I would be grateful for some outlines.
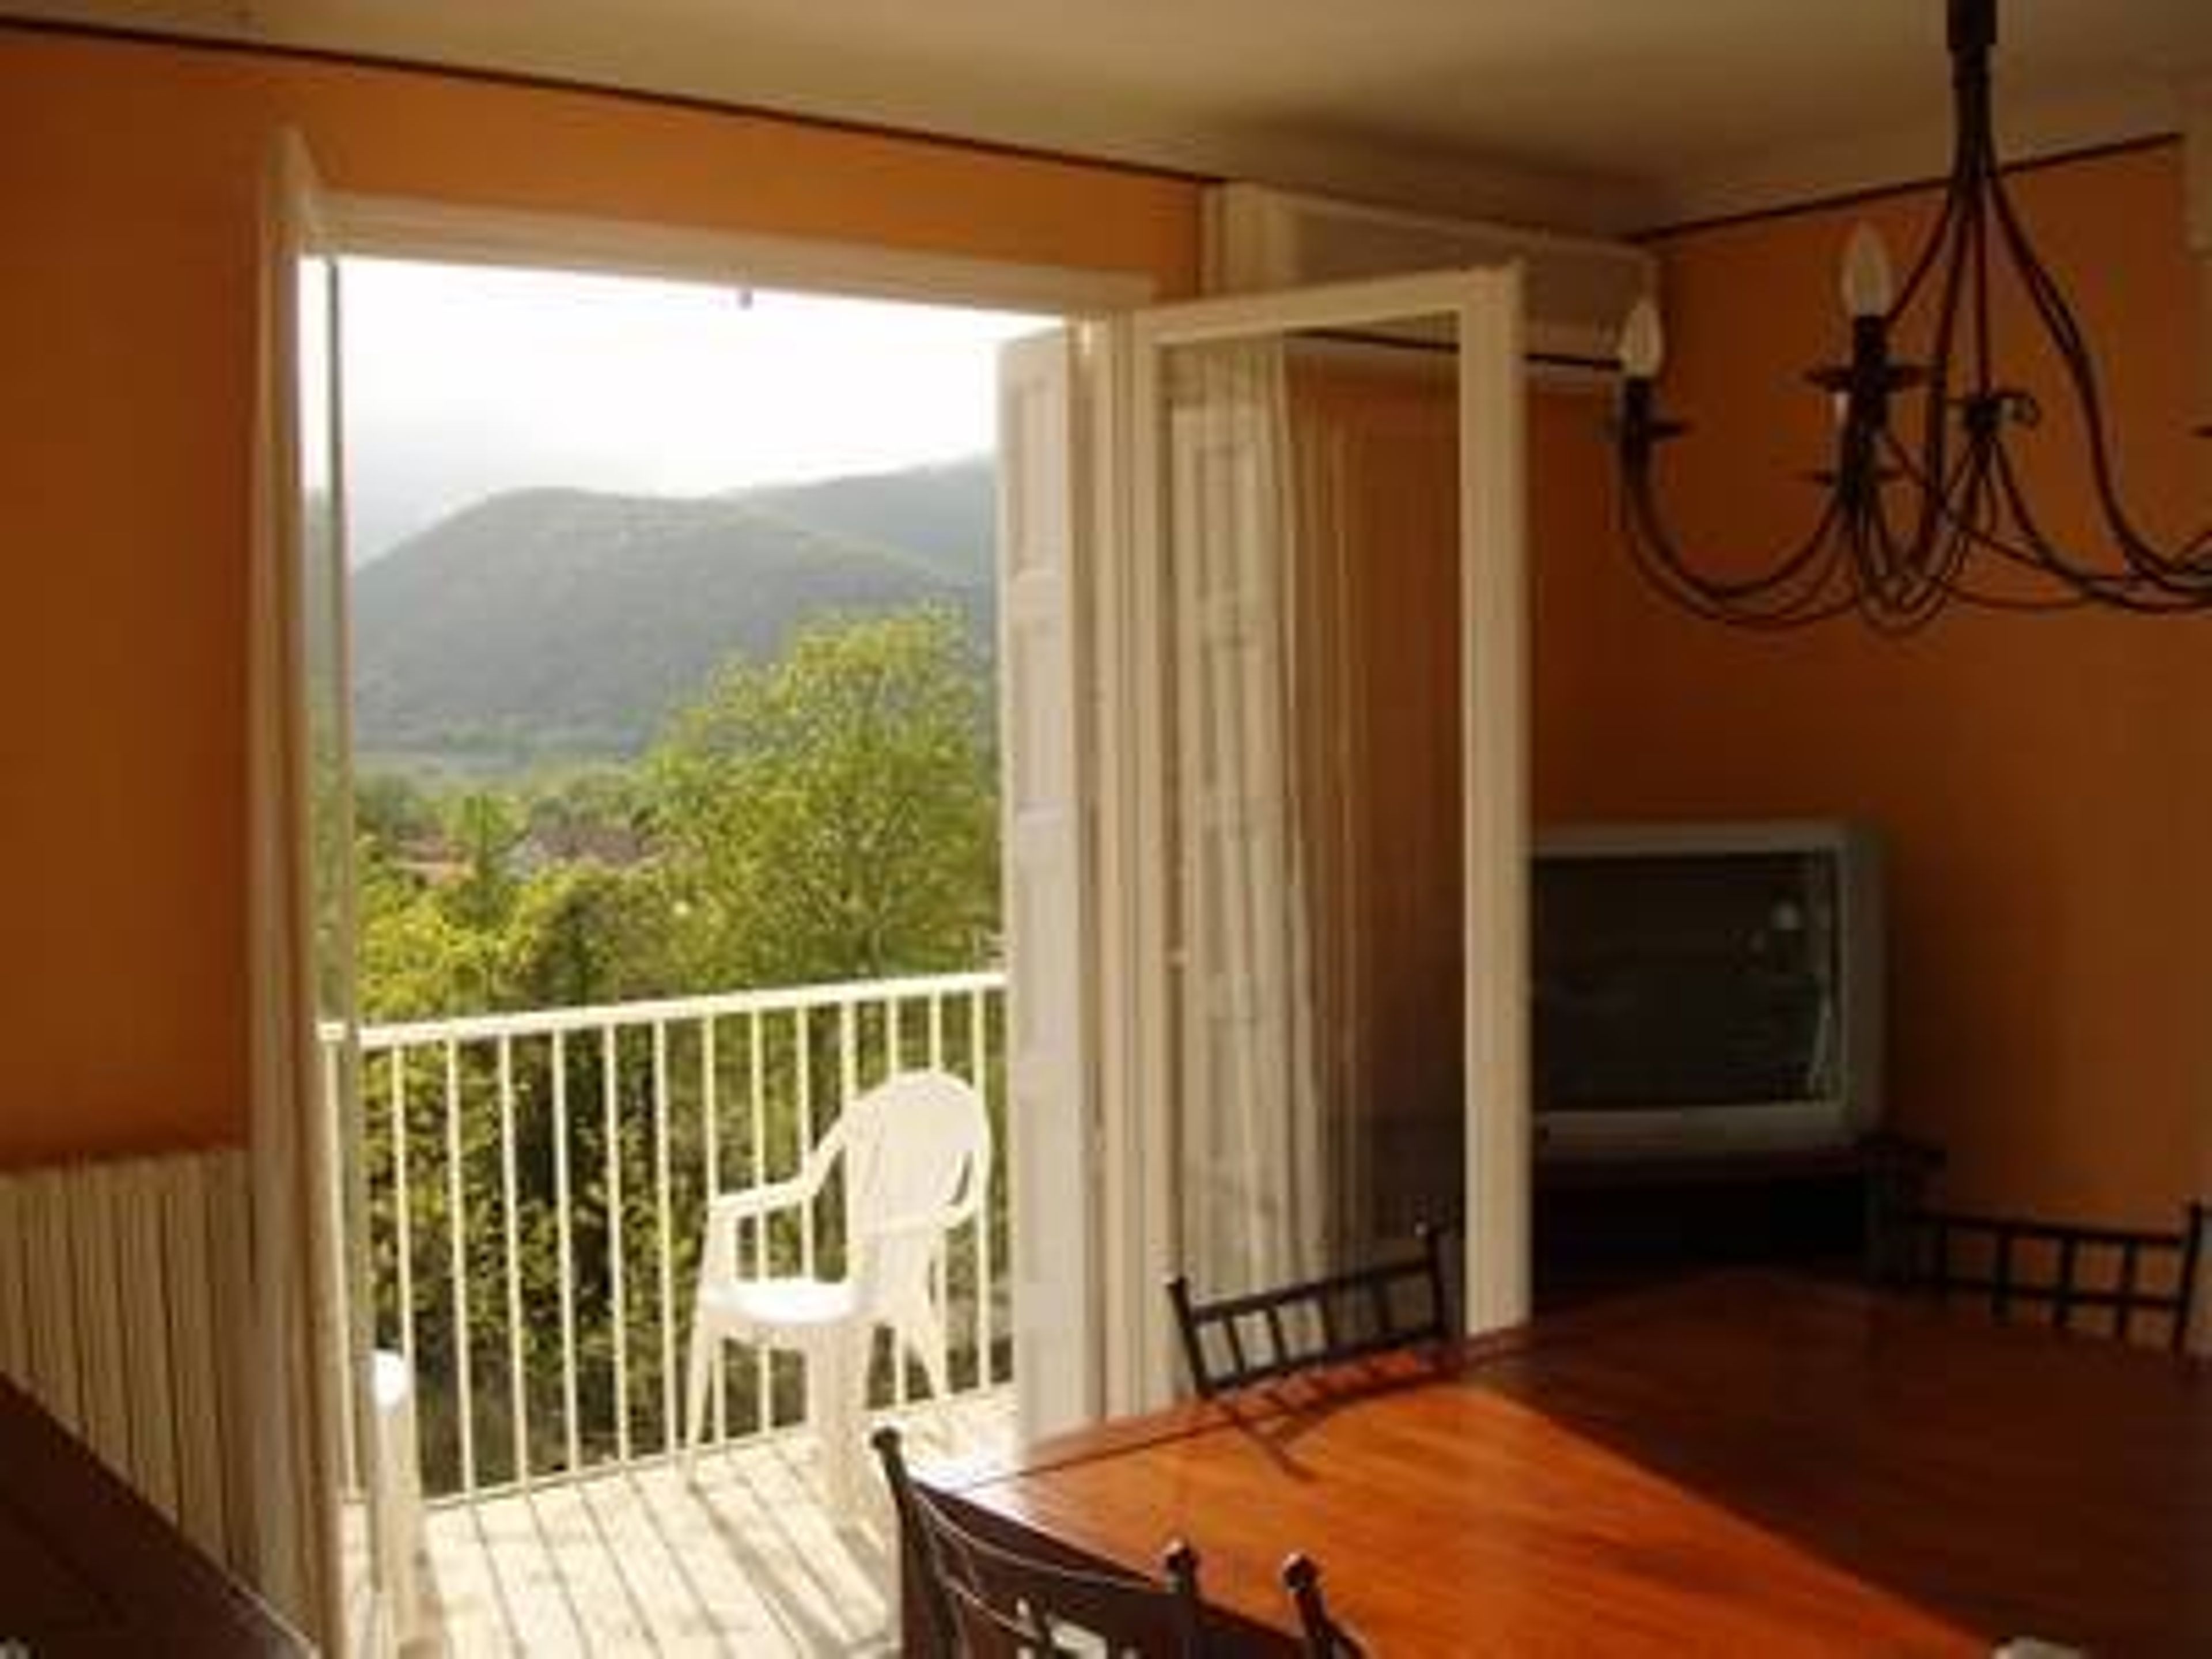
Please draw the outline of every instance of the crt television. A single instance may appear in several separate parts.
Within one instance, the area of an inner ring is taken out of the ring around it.
[[[1539,834],[1532,881],[1534,1106],[1538,1155],[1554,1159],[1718,1155],[1844,1146],[1878,1125],[1881,1107],[1883,976],[1882,890],[1879,842],[1868,829],[1836,821],[1585,825]]]

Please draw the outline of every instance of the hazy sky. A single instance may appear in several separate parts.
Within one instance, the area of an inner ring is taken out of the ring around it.
[[[1048,319],[629,279],[375,260],[347,260],[343,282],[347,483],[355,560],[371,558],[462,505],[505,489],[554,484],[656,494],[703,494],[757,483],[874,471],[981,453],[993,445],[995,346],[1048,325]]]

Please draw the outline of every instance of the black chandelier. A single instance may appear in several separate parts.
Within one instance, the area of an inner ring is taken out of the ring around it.
[[[1809,535],[1753,571],[1717,574],[1684,552],[1664,526],[1656,497],[1653,462],[1660,446],[1687,429],[1657,410],[1653,386],[1664,355],[1657,309],[1648,298],[1633,310],[1620,336],[1621,413],[1616,431],[1624,532],[1640,567],[1670,599],[1716,620],[1767,629],[1806,624],[1851,611],[1882,630],[1905,633],[1930,621],[1949,601],[2016,611],[2092,605],[2150,613],[2212,609],[2212,527],[2164,549],[2139,532],[2119,495],[2094,362],[2061,287],[2032,247],[2000,173],[1992,131],[1990,60],[1996,37],[1996,0],[1948,0],[1955,141],[1942,210],[1901,288],[1894,287],[1886,249],[1869,225],[1854,230],[1843,260],[1842,291],[1851,328],[1849,361],[1813,369],[1808,378],[1832,398],[1837,420],[1833,461],[1814,477],[1826,498]],[[2105,547],[2088,553],[2063,549],[2040,525],[2008,441],[2038,424],[2043,412],[2030,392],[1998,378],[1992,329],[1991,282],[2001,258],[2026,295],[2077,410]],[[1891,341],[1918,305],[1928,318],[1926,361],[1894,359]]]

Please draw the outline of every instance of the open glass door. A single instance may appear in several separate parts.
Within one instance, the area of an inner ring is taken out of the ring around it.
[[[1009,775],[1024,775],[1024,744],[1066,744],[1076,763],[1058,783],[1080,926],[1060,931],[1073,962],[1033,988],[1023,959],[1024,856],[1009,819],[1009,945],[1015,1028],[1025,988],[1059,1009],[1082,1069],[1025,1091],[1021,1044],[1012,1046],[1018,1297],[1088,1315],[1018,1324],[1017,1376],[1069,1378],[1024,1413],[1030,1430],[1158,1402],[1176,1382],[1162,1279],[1181,1269],[1209,1296],[1336,1266],[1388,1247],[1414,1205],[1464,1229],[1465,1321],[1474,1330],[1519,1321],[1528,1311],[1527,840],[1523,422],[1518,272],[1498,269],[1162,307],[1113,325],[1095,403],[1065,389],[1055,407],[1107,413],[1059,428],[1065,553],[1065,718],[1039,721],[1008,648]],[[1439,1056],[1419,1075],[1426,1112],[1398,1113],[1400,1041],[1382,1010]],[[1406,431],[1431,434],[1426,487],[1398,477]],[[1386,778],[1418,817],[1358,811]],[[1050,472],[1010,446],[1007,471],[1040,492]],[[1425,547],[1419,572],[1393,565],[1399,538]],[[1063,376],[1084,361],[1057,336]]]

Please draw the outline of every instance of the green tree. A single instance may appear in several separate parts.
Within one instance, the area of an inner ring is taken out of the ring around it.
[[[690,908],[650,864],[618,869],[589,860],[553,865],[524,883],[501,936],[501,1000],[510,1006],[536,1008],[580,1006],[714,988],[685,985],[678,965],[686,957],[678,937],[687,930]]]
[[[437,804],[415,781],[392,770],[377,770],[361,773],[354,781],[355,822],[356,833],[377,848],[394,854],[409,847],[435,842],[441,830]]]
[[[512,866],[526,835],[522,816],[514,803],[502,794],[480,788],[460,797],[452,806],[447,828],[448,838],[462,865],[462,875],[445,890],[447,909],[458,922],[476,931],[495,931],[507,921],[518,887]]]
[[[988,679],[957,612],[926,607],[862,619],[830,618],[796,635],[782,659],[763,665],[735,659],[716,676],[701,701],[677,716],[650,757],[655,829],[676,884],[697,906],[698,969],[728,984],[793,983],[974,966],[997,924],[997,819]]]
[[[500,936],[457,921],[422,878],[402,868],[381,845],[364,835],[356,851],[356,944],[361,1017],[370,1024],[477,1012],[502,1006]]]

